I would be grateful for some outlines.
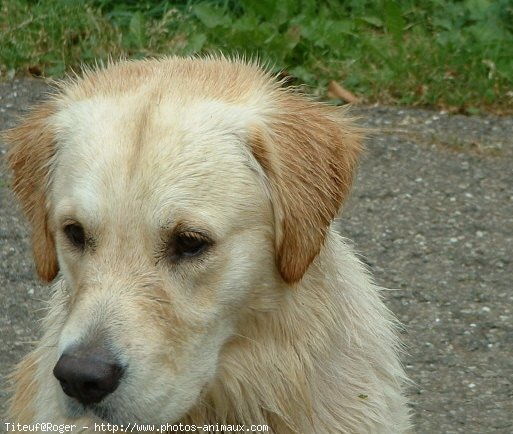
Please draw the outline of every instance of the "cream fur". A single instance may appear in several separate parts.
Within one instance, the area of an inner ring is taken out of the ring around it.
[[[361,134],[343,113],[284,89],[256,65],[222,58],[191,59],[169,58],[158,60],[116,63],[65,83],[53,99],[36,109],[23,124],[4,135],[13,146],[9,159],[14,174],[13,187],[33,227],[34,253],[40,278],[53,281],[53,294],[44,324],[45,333],[35,350],[24,359],[14,374],[15,387],[8,420],[24,423],[42,422],[92,424],[102,412],[114,423],[263,424],[273,433],[407,433],[411,425],[403,389],[407,379],[399,362],[395,320],[380,300],[380,291],[350,248],[329,225],[347,196],[361,145]],[[98,412],[81,408],[63,393],[51,370],[64,350],[74,344],[100,338],[110,345],[128,369],[117,390],[100,403]],[[215,243],[204,256],[170,265],[161,255],[163,240],[183,225],[209,233]],[[78,252],[66,241],[62,228],[70,219],[80,223],[93,241],[86,252]]]

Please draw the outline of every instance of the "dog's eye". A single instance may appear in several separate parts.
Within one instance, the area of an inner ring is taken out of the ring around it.
[[[71,243],[76,247],[80,249],[85,249],[86,240],[85,233],[83,228],[80,224],[76,223],[72,223],[65,226],[63,230],[66,236]]]
[[[183,232],[175,235],[168,246],[168,257],[172,262],[176,262],[180,260],[197,256],[204,252],[211,244],[211,241],[203,235],[195,232]]]

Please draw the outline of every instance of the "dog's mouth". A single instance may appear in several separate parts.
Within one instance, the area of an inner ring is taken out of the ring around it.
[[[117,421],[113,414],[109,409],[104,406],[95,404],[95,405],[90,407],[89,409],[95,416],[103,421],[108,423],[115,424],[119,422],[120,421]]]
[[[72,398],[66,397],[65,409],[68,417],[75,418],[80,418],[88,415],[92,415],[96,419],[100,420],[107,423],[115,424],[119,422],[115,416],[115,412],[109,406],[102,403],[85,405],[80,403],[76,400]]]

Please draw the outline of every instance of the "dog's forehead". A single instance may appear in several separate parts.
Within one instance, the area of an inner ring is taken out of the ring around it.
[[[257,121],[257,114],[249,107],[213,99],[194,99],[166,98],[161,95],[127,94],[114,97],[99,96],[68,104],[53,118],[58,143],[57,162],[53,175],[55,204],[70,208],[80,206],[93,211],[106,204],[111,212],[121,203],[125,207],[140,202],[152,213],[168,213],[170,207],[195,208],[211,208],[214,203],[219,210],[228,202],[240,207],[247,207],[247,197],[253,197],[256,203],[262,189],[259,168],[246,143],[250,125]]]

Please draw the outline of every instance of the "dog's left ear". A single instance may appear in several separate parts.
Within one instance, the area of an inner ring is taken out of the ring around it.
[[[277,264],[283,279],[290,284],[300,280],[320,250],[331,222],[337,214],[350,189],[359,154],[362,150],[362,135],[360,130],[352,126],[352,122],[337,108],[310,101],[300,95],[285,93],[280,95],[278,111],[252,131],[250,141],[253,153],[266,174],[271,192],[275,224],[275,244]]]
[[[54,239],[49,227],[49,206],[47,193],[49,181],[49,174],[55,151],[55,139],[53,130],[49,124],[49,118],[56,112],[50,102],[37,108],[25,119],[21,125],[2,134],[2,139],[12,146],[7,158],[9,166],[13,173],[12,186],[32,227],[32,244],[37,272],[40,278],[47,282],[52,281],[58,271],[58,265]]]

